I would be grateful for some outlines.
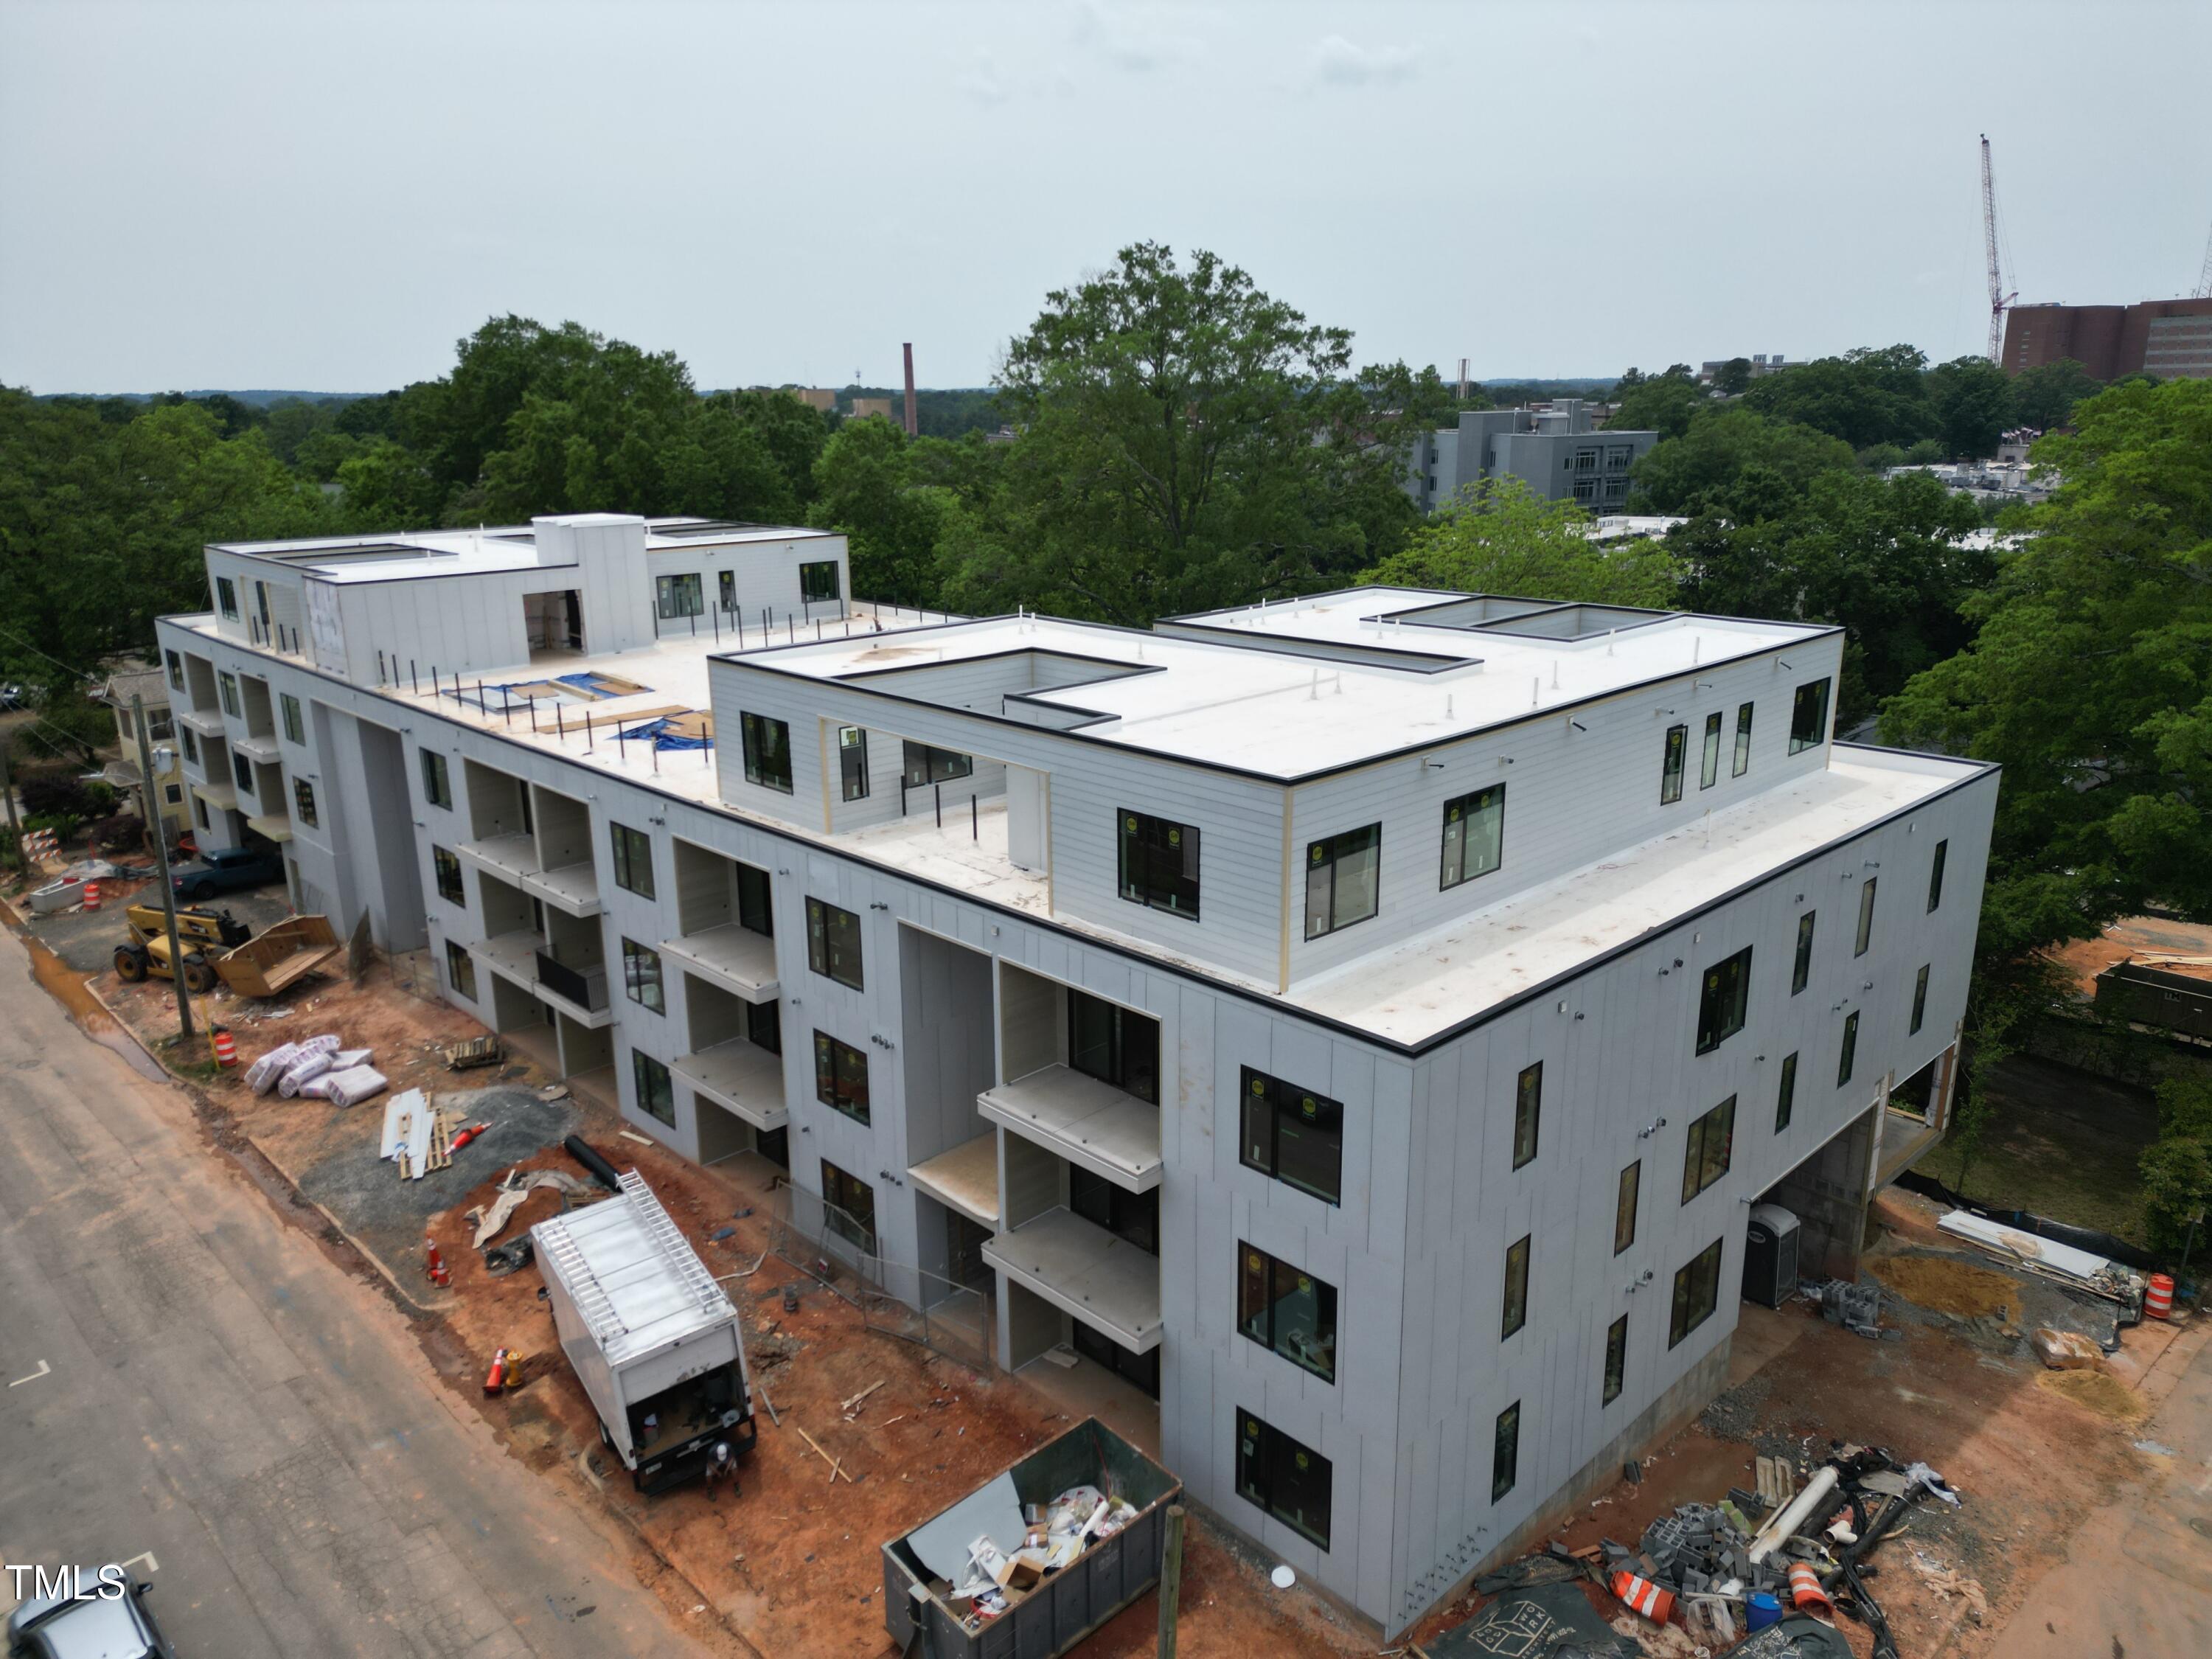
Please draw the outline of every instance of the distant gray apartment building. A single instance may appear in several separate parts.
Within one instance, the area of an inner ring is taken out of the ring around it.
[[[1460,413],[1455,428],[1439,428],[1414,441],[1403,485],[1425,513],[1450,501],[1462,489],[1487,479],[1516,476],[1539,497],[1549,501],[1571,500],[1595,513],[1619,513],[1628,498],[1631,467],[1660,439],[1656,431],[1595,430],[1589,403],[1580,398],[1560,398],[1547,405]]]

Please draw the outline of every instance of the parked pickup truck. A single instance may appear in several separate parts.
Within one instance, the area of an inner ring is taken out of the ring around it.
[[[706,1471],[718,1443],[727,1444],[732,1458],[752,1448],[757,1437],[738,1316],[731,1303],[636,1170],[621,1174],[614,1196],[537,1224],[530,1231],[561,1346],[599,1416],[603,1441],[631,1472],[637,1489],[651,1495]]]
[[[192,902],[203,901],[222,892],[261,885],[283,878],[282,857],[274,852],[241,848],[213,851],[172,871],[172,886],[179,896]]]

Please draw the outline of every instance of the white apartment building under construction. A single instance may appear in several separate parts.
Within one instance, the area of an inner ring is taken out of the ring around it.
[[[1753,1202],[1771,1198],[1801,1217],[1810,1267],[1851,1255],[1868,1196],[1939,1133],[1948,1103],[1997,781],[1985,766],[1832,741],[1842,635],[1826,627],[1371,587],[1127,629],[1024,616],[969,620],[876,611],[848,593],[842,538],[800,530],[586,514],[501,530],[209,549],[214,609],[158,624],[204,845],[281,841],[300,902],[436,958],[450,999],[689,1157],[766,1156],[787,1167],[800,1219],[919,1304],[985,1300],[999,1365],[1018,1370],[1062,1346],[1157,1401],[1158,1449],[1198,1501],[1392,1632],[1711,1398],[1724,1376]]]

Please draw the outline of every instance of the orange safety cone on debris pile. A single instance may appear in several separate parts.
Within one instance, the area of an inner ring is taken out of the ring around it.
[[[227,1069],[235,1067],[239,1062],[234,1041],[227,1029],[219,1025],[210,1027],[210,1036],[214,1058],[219,1068]]]
[[[1791,1565],[1788,1576],[1793,1606],[1800,1611],[1816,1608],[1832,1613],[1832,1601],[1820,1584],[1817,1572],[1810,1565],[1801,1562]]]
[[[1612,1590],[1616,1598],[1633,1610],[1659,1623],[1669,1622],[1674,1607],[1674,1598],[1672,1592],[1624,1569],[1615,1571],[1612,1580]]]
[[[101,899],[99,881],[88,879],[82,885],[81,902],[83,908],[88,912],[97,911],[101,908]]]
[[[2172,1278],[2162,1273],[2150,1275],[2145,1296],[2144,1312],[2150,1317],[2160,1320],[2169,1320],[2175,1286]]]
[[[509,1352],[502,1347],[495,1351],[493,1361],[483,1384],[483,1391],[486,1395],[495,1395],[503,1390]]]
[[[433,1283],[441,1286],[451,1285],[451,1273],[444,1264],[441,1253],[433,1238],[426,1236],[426,1265],[427,1275]]]
[[[487,1122],[481,1122],[465,1128],[452,1138],[449,1151],[459,1152],[471,1141],[488,1131],[491,1126]]]

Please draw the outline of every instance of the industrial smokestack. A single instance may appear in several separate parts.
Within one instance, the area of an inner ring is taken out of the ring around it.
[[[1460,362],[1457,393],[1458,398],[1463,404],[1468,398],[1468,380],[1469,359],[1463,356]]]
[[[904,427],[908,437],[918,436],[918,419],[912,343],[903,344],[905,386],[904,404]]]

